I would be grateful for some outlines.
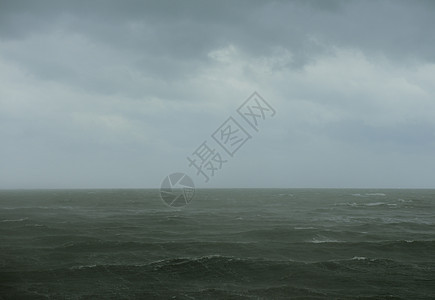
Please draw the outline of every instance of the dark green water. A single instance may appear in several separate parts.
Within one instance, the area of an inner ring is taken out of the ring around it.
[[[0,191],[0,299],[276,299],[300,298],[305,299],[429,299],[435,297],[435,190],[371,190],[234,189],[230,190],[199,190],[189,207],[175,211],[163,205],[158,196],[158,190],[55,190],[33,191]]]

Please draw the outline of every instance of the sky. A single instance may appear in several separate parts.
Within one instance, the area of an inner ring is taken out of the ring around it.
[[[158,188],[165,176],[177,172],[185,173],[193,179],[195,186],[205,188],[261,187],[306,188],[435,188],[435,1],[112,1],[12,1],[0,0],[0,188]],[[230,116],[251,137],[231,156],[215,141]],[[258,119],[258,132],[236,111],[255,91],[275,112]],[[202,166],[189,165],[188,157],[200,162],[201,145],[212,151]],[[217,157],[226,162],[217,165]]]

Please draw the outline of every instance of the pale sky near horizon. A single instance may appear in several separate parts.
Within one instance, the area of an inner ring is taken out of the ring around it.
[[[435,188],[435,1],[113,1],[2,1],[0,6],[0,188],[157,188],[165,176],[174,172],[188,173],[198,187],[248,187]],[[211,176],[207,184],[186,159],[205,141],[224,156],[224,152],[211,136],[232,115],[252,137]],[[242,121],[236,110],[255,90],[277,111],[274,116],[261,121],[258,133]]]

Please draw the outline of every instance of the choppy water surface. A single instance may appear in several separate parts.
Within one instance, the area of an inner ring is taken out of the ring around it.
[[[25,298],[44,299],[48,298],[131,299],[135,298],[214,299],[267,299],[304,298],[377,299],[381,298],[420,299],[435,297],[435,190],[241,189],[199,190],[191,204],[182,210],[170,210],[158,199],[158,190],[76,190],[0,191],[0,298],[8,299]]]

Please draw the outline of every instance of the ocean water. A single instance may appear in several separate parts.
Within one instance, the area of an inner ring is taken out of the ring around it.
[[[182,210],[171,210],[160,201],[157,190],[50,190],[0,191],[0,299],[313,299],[435,299],[435,190],[361,190],[337,189],[199,189],[190,205]]]

